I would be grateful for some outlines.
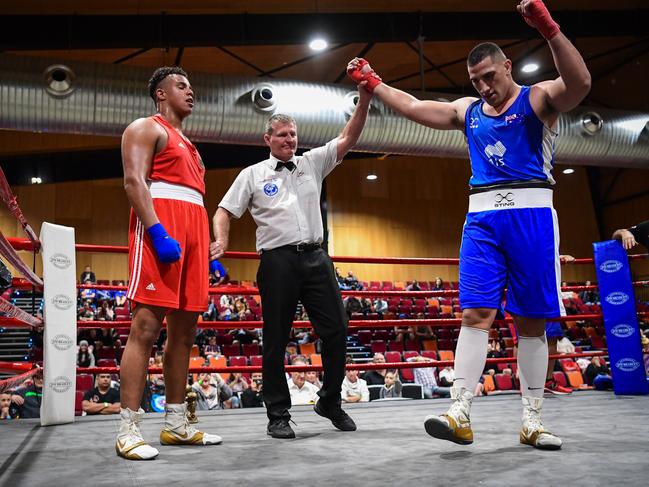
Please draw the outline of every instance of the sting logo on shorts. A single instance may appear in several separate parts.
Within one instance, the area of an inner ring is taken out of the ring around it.
[[[604,272],[608,273],[612,273],[616,272],[621,269],[623,265],[620,261],[616,260],[607,260],[600,265],[600,269]]]
[[[508,207],[515,206],[514,198],[514,194],[510,192],[504,193],[506,194],[501,193],[497,193],[494,197],[495,201],[494,208]]]
[[[263,189],[264,193],[268,196],[273,196],[277,194],[278,192],[278,187],[276,184],[272,183],[268,183],[264,185]]]
[[[640,366],[640,362],[632,358],[624,358],[617,361],[615,365],[619,370],[626,372],[631,372],[635,370]]]
[[[633,327],[627,324],[623,323],[624,324],[619,324],[611,328],[611,333],[615,336],[621,338],[625,338],[633,335],[635,331]]]
[[[626,293],[620,292],[614,292],[610,294],[605,298],[607,302],[613,305],[619,305],[624,304],[627,300],[628,302],[629,297]]]

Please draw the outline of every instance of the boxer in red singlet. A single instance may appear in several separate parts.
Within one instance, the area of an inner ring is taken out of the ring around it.
[[[186,419],[185,390],[190,352],[193,345],[198,314],[208,308],[208,264],[209,230],[206,211],[203,205],[205,169],[197,149],[182,133],[182,121],[192,113],[194,101],[193,91],[185,72],[176,66],[156,69],[149,83],[149,92],[156,105],[157,114],[136,120],[127,127],[122,137],[122,154],[124,170],[124,185],[131,207],[129,234],[129,289],[127,295],[133,309],[132,325],[120,367],[121,391],[121,421],[115,449],[119,456],[132,460],[154,459],[160,453],[143,439],[139,426],[143,412],[140,406],[150,354],[165,318],[167,323],[167,344],[164,357],[164,374],[166,389],[166,411],[164,428],[159,436],[162,445],[206,445],[222,443],[220,437],[196,430]]]

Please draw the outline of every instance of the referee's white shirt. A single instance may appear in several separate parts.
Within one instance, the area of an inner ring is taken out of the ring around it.
[[[285,245],[295,245],[301,243],[321,243],[323,239],[323,226],[320,208],[320,200],[322,181],[341,161],[337,159],[337,137],[321,147],[313,149],[300,156],[295,156],[291,159],[296,167],[292,172],[285,168],[275,171],[278,161],[271,153],[270,158],[243,169],[219,204],[236,218],[240,218],[248,208],[257,226],[256,235],[256,248],[258,252],[269,250]]]

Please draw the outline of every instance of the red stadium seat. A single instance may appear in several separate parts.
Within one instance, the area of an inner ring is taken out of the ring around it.
[[[495,374],[494,379],[498,390],[506,391],[515,389],[513,383],[512,376],[507,374]]]
[[[378,353],[380,353],[385,354],[386,350],[386,343],[380,340],[376,340],[371,342],[371,350],[373,354]]]
[[[393,340],[389,340],[387,344],[390,351],[400,352],[404,352],[404,347],[403,342]]]
[[[259,355],[261,352],[259,344],[243,344],[242,347],[242,354],[245,356]]]
[[[81,416],[83,411],[82,406],[83,397],[84,393],[80,391],[76,391],[75,396],[75,416]]]
[[[227,357],[237,356],[241,355],[241,349],[240,344],[227,344],[229,345],[225,345],[221,346],[223,355]]]
[[[262,364],[263,359],[261,355],[257,355],[253,356],[250,356],[250,365],[255,366],[261,366]]]
[[[79,374],[76,378],[76,390],[84,393],[89,390],[93,389],[94,385],[94,379],[92,375],[88,374]]]
[[[402,360],[401,352],[397,351],[386,351],[385,356],[386,362],[401,362]]]
[[[117,365],[116,360],[114,359],[101,359],[97,361],[96,366],[99,367],[116,367]]]

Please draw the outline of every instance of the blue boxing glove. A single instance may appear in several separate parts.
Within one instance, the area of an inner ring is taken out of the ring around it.
[[[163,263],[172,263],[178,261],[181,256],[181,247],[179,243],[169,236],[162,224],[158,223],[147,229],[149,235],[159,260]]]
[[[217,271],[218,273],[218,277],[223,277],[227,274],[225,269],[219,261],[215,259],[216,260],[211,260],[209,263],[209,268],[210,274],[217,276]]]

